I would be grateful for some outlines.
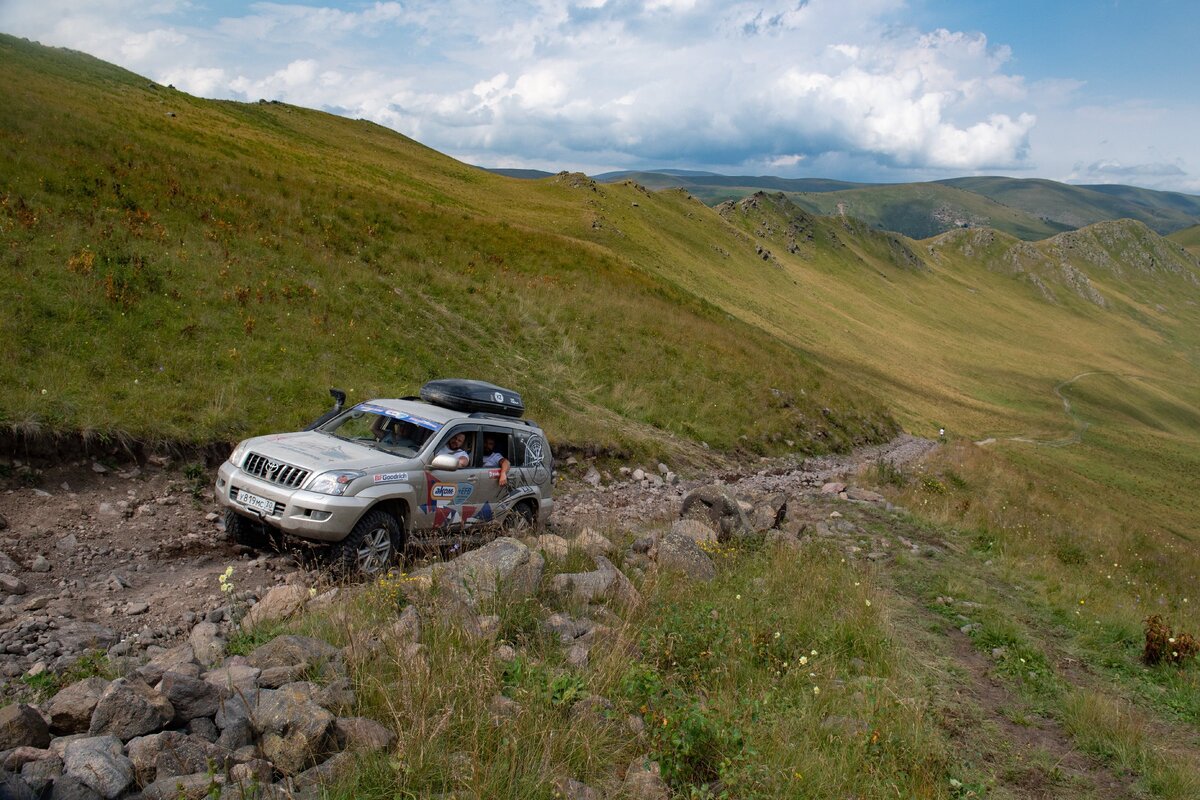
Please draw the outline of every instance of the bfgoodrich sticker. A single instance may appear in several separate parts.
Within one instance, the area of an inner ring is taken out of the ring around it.
[[[407,481],[409,477],[408,472],[396,472],[392,473],[374,474],[373,479],[374,483],[388,482],[394,482]]]

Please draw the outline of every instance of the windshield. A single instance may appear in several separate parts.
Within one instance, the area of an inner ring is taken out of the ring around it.
[[[414,456],[442,424],[418,416],[364,402],[317,428],[319,431],[342,439],[408,457]]]

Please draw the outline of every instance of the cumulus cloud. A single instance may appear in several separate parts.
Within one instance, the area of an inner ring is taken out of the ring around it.
[[[1037,123],[1022,78],[1007,71],[1012,53],[978,33],[916,29],[903,24],[903,0],[770,0],[726,3],[708,0],[415,0],[340,7],[265,1],[219,18],[198,16],[184,0],[166,0],[158,7],[117,0],[78,5],[49,0],[40,14],[25,5],[18,19],[23,34],[87,50],[203,96],[249,100],[276,99],[375,120],[459,157],[546,167],[613,167],[653,162],[684,167],[758,165],[797,169],[841,159],[903,170],[973,170],[1027,166],[1030,133]]]

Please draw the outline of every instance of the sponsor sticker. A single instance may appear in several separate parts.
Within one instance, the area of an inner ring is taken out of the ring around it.
[[[436,499],[450,499],[456,496],[459,487],[455,484],[449,483],[437,483],[432,487],[430,492],[432,497]]]
[[[391,473],[374,474],[373,479],[374,483],[395,482],[401,482],[406,481],[410,478],[407,472],[395,472]]]

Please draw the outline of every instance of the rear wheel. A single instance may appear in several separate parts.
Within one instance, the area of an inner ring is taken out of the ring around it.
[[[351,532],[338,546],[336,557],[337,566],[343,573],[371,576],[383,573],[398,555],[401,539],[401,524],[393,515],[382,510],[372,510],[362,517]]]
[[[522,502],[511,509],[504,519],[503,526],[506,535],[514,537],[521,537],[531,532],[536,524],[536,513],[531,502]]]

